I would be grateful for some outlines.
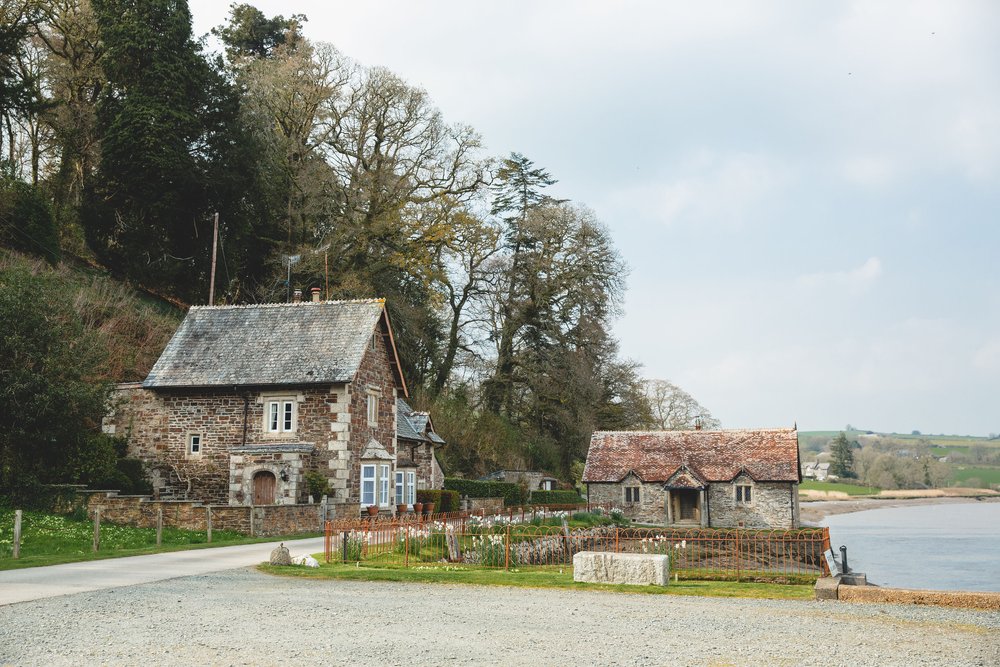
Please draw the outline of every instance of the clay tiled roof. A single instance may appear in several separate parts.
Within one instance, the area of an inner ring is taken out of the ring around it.
[[[634,432],[595,432],[592,437],[582,482],[619,482],[631,471],[645,482],[665,482],[685,464],[708,482],[730,481],[743,470],[757,481],[799,481],[797,431],[793,429],[772,429],[768,430],[717,430]]]
[[[371,300],[311,302],[238,306],[192,307],[144,382],[146,388],[328,384],[352,381],[373,334],[381,330],[392,357],[395,353],[383,300]],[[399,384],[405,390],[398,364],[394,363],[394,373]]]

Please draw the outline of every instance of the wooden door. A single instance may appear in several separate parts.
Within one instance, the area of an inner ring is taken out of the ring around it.
[[[685,521],[695,521],[698,519],[697,510],[698,500],[697,491],[685,490],[680,492],[679,498],[680,510],[680,520]]]
[[[275,496],[276,479],[273,473],[266,471],[262,471],[255,474],[253,480],[253,505],[267,505],[274,504]]]

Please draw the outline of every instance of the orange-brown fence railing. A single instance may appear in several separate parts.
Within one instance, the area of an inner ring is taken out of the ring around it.
[[[523,521],[511,515],[442,517],[431,521],[353,521],[326,524],[326,560],[405,566],[428,565],[444,561],[493,568],[572,567],[573,555],[582,551],[661,554],[669,557],[671,575],[687,579],[762,580],[779,581],[822,576],[825,565],[823,550],[829,539],[828,529],[771,530],[642,528],[605,525],[572,528],[568,525],[544,525],[562,521],[561,513],[547,510]]]

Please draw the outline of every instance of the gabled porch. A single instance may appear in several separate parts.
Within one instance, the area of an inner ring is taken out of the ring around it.
[[[709,526],[707,491],[707,484],[702,477],[685,465],[678,469],[667,481],[664,485],[666,526],[679,527],[705,527]]]

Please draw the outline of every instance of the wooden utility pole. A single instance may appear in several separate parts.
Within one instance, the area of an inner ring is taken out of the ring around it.
[[[210,292],[208,304],[210,306],[214,305],[214,298],[215,282],[217,255],[218,227],[219,221],[219,213],[216,211],[214,218],[214,227],[213,236],[212,255],[210,279]]]
[[[162,508],[158,508],[157,512],[156,535],[156,544],[159,548],[162,544],[163,516],[163,512]]]

